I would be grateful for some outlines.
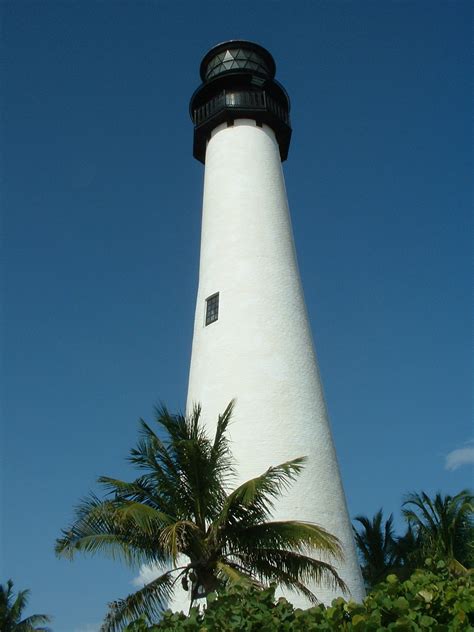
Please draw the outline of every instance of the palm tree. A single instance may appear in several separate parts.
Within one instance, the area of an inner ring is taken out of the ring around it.
[[[368,587],[372,587],[381,581],[397,567],[399,562],[396,547],[396,540],[393,529],[393,514],[384,523],[383,518],[383,511],[381,508],[372,519],[362,515],[356,516],[355,520],[361,524],[363,529],[359,532],[354,526],[354,533],[356,542],[362,562],[362,573],[365,581]]]
[[[463,572],[473,564],[474,528],[473,515],[474,511],[473,493],[466,489],[453,496],[448,495],[443,496],[438,492],[433,500],[425,492],[409,494],[403,504],[403,513],[405,518],[415,531],[420,542],[422,551],[424,556],[438,558],[446,561],[453,571]]]
[[[424,558],[420,551],[420,542],[416,532],[409,523],[404,535],[395,537],[394,542],[394,549],[396,557],[395,565],[393,572],[403,581],[409,578],[412,572],[423,565]]]
[[[240,485],[229,494],[227,490],[235,472],[226,433],[233,409],[232,402],[218,419],[215,436],[212,440],[207,436],[200,420],[201,409],[197,406],[189,417],[170,414],[164,406],[156,409],[156,423],[167,438],[162,439],[141,419],[141,438],[129,459],[143,474],[131,483],[103,476],[98,480],[109,491],[105,500],[91,495],[77,510],[75,521],[57,542],[56,550],[59,555],[71,558],[78,551],[89,553],[101,552],[122,558],[129,563],[155,564],[169,569],[134,593],[111,604],[101,631],[110,632],[122,629],[127,622],[144,614],[150,621],[162,611],[169,601],[179,580],[189,595],[191,604],[197,599],[236,583],[262,585],[271,581],[300,592],[313,602],[318,600],[307,584],[322,582],[345,590],[345,586],[330,562],[314,559],[313,554],[320,550],[328,559],[342,559],[342,551],[338,539],[313,523],[294,521],[269,521],[274,502],[296,477],[303,467],[304,458],[298,458],[270,468],[261,475]]]
[[[13,582],[10,578],[4,585],[0,584],[0,628],[1,632],[38,632],[42,631],[46,632],[50,628],[40,627],[36,627],[50,622],[50,617],[43,614],[36,614],[22,619],[22,613],[27,604],[30,590],[25,590],[19,591],[15,597],[13,591]]]

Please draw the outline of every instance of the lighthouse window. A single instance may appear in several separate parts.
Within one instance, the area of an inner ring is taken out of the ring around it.
[[[219,293],[217,293],[206,299],[206,315],[205,324],[206,326],[218,320],[219,304]]]

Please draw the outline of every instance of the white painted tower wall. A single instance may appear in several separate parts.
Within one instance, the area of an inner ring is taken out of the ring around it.
[[[239,483],[260,474],[270,466],[304,455],[309,457],[305,469],[286,496],[276,503],[274,519],[297,519],[315,522],[337,536],[344,546],[345,562],[335,566],[348,586],[353,599],[362,601],[364,590],[327,413],[298,269],[279,150],[274,133],[268,126],[258,127],[253,119],[239,119],[231,126],[221,125],[214,129],[206,151],[200,268],[187,405],[188,412],[199,401],[203,407],[203,417],[213,432],[218,414],[222,413],[231,399],[237,400],[230,432],[233,453],[237,460]],[[219,292],[219,320],[205,327],[206,298]],[[340,594],[325,587],[312,586],[320,601],[327,603]],[[306,600],[293,593],[288,597],[297,606],[308,607]]]

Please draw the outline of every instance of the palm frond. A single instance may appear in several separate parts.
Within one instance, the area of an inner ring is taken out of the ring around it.
[[[337,560],[343,560],[343,553],[341,544],[337,537],[331,534],[322,527],[313,523],[298,521],[271,521],[241,528],[237,525],[228,535],[231,547],[235,546],[240,550],[250,550],[262,547],[268,547],[286,549],[304,553],[319,551]]]
[[[355,535],[357,543],[366,563],[373,564],[380,566],[386,566],[390,561],[394,554],[393,545],[394,545],[393,514],[383,523],[383,512],[381,508],[374,516],[372,520],[365,516],[356,516],[355,520],[361,524],[363,528],[362,532],[355,530]]]
[[[464,568],[472,563],[473,557],[470,543],[474,534],[473,509],[473,493],[469,490],[465,489],[454,496],[437,494],[431,499],[425,492],[408,494],[403,505],[403,513],[406,520],[414,529],[424,556],[430,556],[441,557],[453,567]]]
[[[159,538],[161,546],[170,558],[173,564],[175,563],[180,554],[186,554],[191,540],[195,535],[201,533],[199,528],[193,521],[176,521],[161,530]]]
[[[268,583],[269,581],[289,590],[303,595],[310,603],[315,604],[319,603],[317,596],[301,581],[277,566],[270,563],[262,563],[256,573],[262,578],[262,581]]]
[[[114,495],[116,500],[130,500],[137,501],[158,508],[163,505],[163,498],[161,494],[157,494],[156,485],[153,485],[149,476],[144,475],[131,482],[127,482],[112,477],[102,476],[98,478],[98,483],[102,485],[108,494]]]
[[[143,419],[140,419],[140,430],[141,438],[135,448],[131,450],[129,460],[133,464],[147,472],[147,478],[154,482],[159,492],[164,492],[166,497],[173,498],[175,490],[179,481],[179,469],[173,454],[173,445],[171,441],[164,442],[151,428]],[[165,409],[161,418],[159,411],[156,412],[156,421],[159,425],[163,425],[166,431],[173,419]],[[163,419],[166,419],[166,424],[163,424]]]
[[[251,575],[243,571],[238,565],[228,560],[226,562],[222,561],[217,561],[216,568],[218,577],[223,581],[225,585],[235,585],[252,586],[261,588],[262,584],[254,579]]]
[[[109,604],[109,610],[99,632],[117,632],[123,628],[126,623],[143,615],[145,615],[148,622],[152,623],[154,617],[158,617],[166,608],[168,603],[173,595],[175,580],[172,574],[182,569],[172,569],[147,584],[141,589],[125,598],[113,602]]]
[[[219,415],[214,440],[211,451],[210,458],[210,465],[216,476],[222,479],[223,484],[227,484],[234,475],[233,461],[229,445],[229,441],[226,434],[233,412],[235,404],[235,400],[231,400],[222,415]]]
[[[172,506],[180,508],[177,519],[195,519],[201,528],[205,528],[206,518],[215,514],[217,505],[221,504],[224,496],[223,483],[227,470],[225,429],[230,419],[231,406],[218,421],[218,436],[214,443],[208,438],[200,421],[201,408],[197,405],[190,416],[172,415],[163,406],[155,410],[156,420],[166,433],[169,439],[162,441],[143,420],[141,423],[143,439],[132,453],[131,461],[144,469],[152,469],[154,478],[148,478],[147,483],[153,483],[157,495],[166,497],[165,511],[169,511]]]
[[[268,548],[262,548],[249,553],[234,552],[232,556],[236,558],[243,568],[264,582],[281,581],[285,587],[290,587],[285,582],[290,580],[295,583],[310,584],[322,584],[332,589],[337,589],[347,592],[347,586],[335,569],[330,563],[293,551]],[[285,580],[280,579],[284,576],[279,573],[285,574]]]
[[[153,536],[159,530],[175,523],[177,518],[147,505],[139,502],[123,502],[116,510],[116,519],[122,521],[126,524],[130,522],[130,527],[135,527],[141,530],[142,534]]]
[[[421,494],[415,493],[408,494],[402,506],[403,507],[402,512],[406,520],[420,528],[425,528],[429,527],[432,531],[437,531],[439,526],[439,516],[437,516],[432,500],[424,491]],[[417,509],[405,509],[409,505],[413,506]]]
[[[393,572],[398,564],[398,556],[393,527],[393,515],[390,515],[386,521],[383,520],[383,511],[381,508],[372,519],[361,515],[355,517],[355,520],[362,526],[362,530],[359,530],[354,527],[354,535],[357,547],[361,558],[363,575],[366,582],[369,586],[373,586],[385,578],[389,572]]]
[[[48,632],[49,628],[42,626],[51,622],[51,617],[47,615],[43,614],[34,614],[22,620],[15,628],[15,632]]]
[[[75,552],[103,553],[114,559],[122,559],[129,564],[144,562],[165,562],[169,560],[165,552],[158,547],[153,536],[159,526],[167,525],[166,516],[161,517],[159,513],[146,506],[139,507],[137,503],[127,503],[112,501],[102,501],[92,494],[80,504],[76,511],[77,519],[70,528],[62,531],[63,537],[56,540],[56,555],[73,559]],[[153,520],[149,515],[153,511]]]
[[[164,404],[155,407],[154,412],[155,422],[162,427],[167,436],[169,445],[175,445],[181,441],[191,438],[192,427],[196,427],[196,423],[199,419],[201,412],[201,408],[199,405],[194,407],[191,417],[187,419],[184,415],[170,413]]]
[[[18,632],[50,632],[49,628],[39,627],[37,626],[50,622],[51,618],[47,615],[43,614],[34,614],[21,620],[22,613],[28,602],[30,591],[26,589],[17,592],[16,598],[13,591],[13,582],[10,578],[4,585],[0,584],[0,630],[3,632],[9,632],[14,630]]]
[[[220,527],[226,523],[230,524],[247,519],[250,525],[265,521],[270,515],[274,506],[274,500],[284,491],[288,489],[290,485],[301,471],[306,458],[300,457],[270,468],[261,475],[245,482],[234,490],[227,498],[222,509],[221,513],[216,522]]]
[[[279,556],[272,553],[277,560],[278,565],[292,575],[299,578],[304,584],[309,583],[319,585],[324,585],[335,590],[340,590],[347,594],[348,590],[347,586],[331,563],[300,554],[296,552],[284,551]]]

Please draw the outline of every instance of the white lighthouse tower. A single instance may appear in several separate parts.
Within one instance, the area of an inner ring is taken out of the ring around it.
[[[256,476],[272,465],[304,455],[308,457],[305,469],[290,491],[276,506],[274,518],[312,521],[324,527],[342,541],[345,559],[337,568],[355,601],[363,598],[364,590],[320,379],[297,263],[281,162],[286,159],[290,142],[289,99],[285,89],[274,79],[275,63],[268,51],[254,43],[232,39],[213,48],[204,57],[200,70],[203,83],[192,96],[190,110],[194,125],[194,155],[205,167],[200,266],[187,406],[201,402],[205,419],[212,423],[234,397],[236,404],[230,435],[240,481]],[[328,603],[339,594],[324,587],[311,586],[321,601]],[[292,593],[290,601],[304,607],[309,604]]]

